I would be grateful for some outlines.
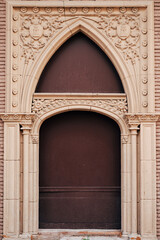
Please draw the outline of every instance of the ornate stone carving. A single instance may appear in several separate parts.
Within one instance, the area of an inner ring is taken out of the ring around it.
[[[56,109],[67,106],[81,105],[94,107],[98,107],[108,111],[113,112],[119,115],[122,115],[127,112],[127,103],[126,99],[82,99],[34,99],[33,101],[32,108],[32,112],[39,116],[54,109]]]
[[[93,30],[97,28],[97,34],[102,35],[106,38],[106,45],[108,42],[108,47],[117,48],[118,51],[126,61],[127,66],[131,74],[135,78],[137,82],[135,86],[138,86],[138,82],[141,74],[148,76],[148,60],[147,62],[148,54],[147,41],[149,32],[146,15],[147,15],[147,7],[140,8],[136,7],[102,7],[97,5],[93,6],[82,6],[80,7],[76,5],[62,6],[55,7],[52,4],[44,7],[39,5],[27,7],[13,7],[11,30],[12,34],[12,57],[11,76],[13,80],[11,89],[12,95],[10,102],[11,109],[15,112],[18,112],[20,108],[19,100],[22,95],[21,91],[26,80],[26,78],[30,79],[30,68],[32,68],[32,61],[35,61],[41,53],[43,49],[52,49],[49,45],[50,40],[57,39],[61,34],[64,28],[64,33],[73,28],[73,34],[74,32],[74,26],[78,28],[78,21],[80,21],[80,28],[90,26]],[[137,89],[141,94],[140,103],[141,101],[141,106],[146,112],[148,105],[143,103],[148,101],[148,96],[142,93],[143,89],[148,90],[148,83],[144,87],[142,82],[141,89]],[[141,58],[141,64],[137,61]],[[15,87],[18,91],[15,95]]]
[[[126,144],[128,141],[128,135],[123,135],[122,134],[121,139],[122,144]]]
[[[0,119],[2,119],[4,121],[14,121],[18,122],[25,121],[34,121],[35,117],[36,116],[32,113],[28,114],[18,113],[20,114],[6,113],[1,113],[0,115]]]
[[[38,144],[39,142],[39,136],[37,135],[33,135],[31,136],[32,138],[32,143],[34,144]]]
[[[114,44],[122,53],[126,61],[131,60],[133,64],[134,62],[135,64],[135,58],[139,58],[139,47],[140,31],[139,20],[137,16],[133,16],[128,14],[122,14],[115,17],[115,16],[109,16],[103,17],[105,16],[100,16],[100,20],[98,23],[98,28],[104,30],[106,35],[112,40]],[[120,9],[121,14],[126,12],[126,8],[120,8]]]
[[[139,48],[140,28],[138,8],[134,8],[130,9],[130,13],[128,13],[127,8],[123,7],[119,8],[119,12],[115,14],[114,13],[115,8],[110,8],[112,7],[106,9],[108,15],[101,14],[102,8],[92,8],[84,7],[80,9],[83,14],[82,16],[79,12],[79,8],[71,7],[68,11],[77,18],[84,18],[84,14],[88,15],[87,16],[87,20],[93,21],[97,23],[97,28],[102,29],[107,37],[109,37],[117,48],[121,51],[123,55],[126,60],[131,60],[133,64],[135,62],[135,58],[139,58]],[[46,44],[49,39],[54,35],[56,31],[62,28],[64,21],[68,21],[72,20],[72,16],[66,14],[64,19],[63,16],[65,9],[62,7],[57,8],[57,13],[53,15],[49,14],[52,12],[52,8],[48,7],[44,9],[45,14],[41,12],[40,8],[34,7],[30,13],[27,8],[21,8],[21,28],[20,35],[22,42],[22,57],[25,57],[26,61],[30,59],[34,60],[36,55]],[[94,12],[97,16],[92,17]],[[95,19],[95,17],[99,18],[97,22]],[[147,33],[147,29],[145,29],[145,34]],[[92,12],[91,16],[89,13]]]
[[[45,46],[47,42],[53,35],[57,30],[62,28],[62,23],[64,22],[60,19],[61,15],[55,16],[54,17],[49,15],[41,14],[37,14],[38,8],[34,8],[34,13],[36,10],[36,14],[21,14],[21,31],[20,36],[23,44],[22,45],[22,57],[24,57],[26,61],[31,60],[29,59],[34,60],[37,53]]]
[[[156,122],[156,121],[160,120],[160,114],[132,114],[126,113],[124,117],[129,124],[139,123],[140,124],[142,122],[148,122],[152,121]]]

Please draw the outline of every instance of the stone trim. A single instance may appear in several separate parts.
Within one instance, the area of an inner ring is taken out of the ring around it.
[[[119,124],[122,135],[122,143],[121,147],[122,157],[121,171],[122,179],[122,238],[136,239],[140,237],[143,240],[156,240],[156,219],[155,188],[156,182],[154,177],[156,172],[155,165],[155,123],[159,116],[155,116],[154,101],[154,62],[153,50],[154,46],[153,33],[153,1],[138,1],[131,4],[131,0],[123,2],[117,1],[95,2],[87,1],[11,1],[7,0],[7,59],[12,59],[7,64],[6,109],[7,114],[0,116],[4,119],[5,131],[5,140],[4,195],[4,239],[29,239],[38,234],[38,146],[39,128],[45,119],[65,111],[74,110],[80,110],[95,111],[112,118]],[[108,99],[93,96],[68,99],[64,99],[61,94],[56,99],[46,98],[40,99],[32,98],[40,75],[47,62],[54,53],[65,41],[79,30],[95,41],[110,58],[120,75],[127,96],[128,108],[126,106],[126,100],[115,97]],[[23,137],[19,125],[25,126]],[[140,190],[137,194],[136,183],[140,184]],[[21,184],[22,180],[27,187],[27,191]],[[141,170],[137,173],[137,161]],[[24,160],[23,170],[19,170]],[[23,211],[23,218],[18,214]],[[32,109],[35,114],[31,114],[31,104]],[[137,203],[138,198],[140,203],[138,208]],[[129,115],[125,114],[128,109]],[[41,106],[39,111],[37,106]],[[120,107],[116,105],[120,103]]]

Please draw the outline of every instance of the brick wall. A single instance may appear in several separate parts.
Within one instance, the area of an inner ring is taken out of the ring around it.
[[[6,27],[4,26],[6,25],[5,18],[6,11],[5,0],[0,0],[0,112],[4,112],[5,106],[5,31]],[[3,225],[3,134],[4,136],[3,129],[3,124],[1,120],[0,123],[0,238],[1,240]]]
[[[154,12],[155,16],[155,85],[156,103],[156,111],[160,111],[160,2],[159,0],[155,0]],[[157,166],[157,231],[158,237],[160,240],[160,122],[158,122],[157,125]]]

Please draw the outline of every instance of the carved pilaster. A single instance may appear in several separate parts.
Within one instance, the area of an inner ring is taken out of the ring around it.
[[[139,123],[136,118],[135,120],[133,120],[129,123],[130,127],[131,141],[131,178],[131,185],[132,189],[131,194],[131,217],[131,235],[133,239],[136,239],[137,235],[138,220],[137,215],[137,196],[137,175],[138,177],[137,168],[137,132],[139,129],[138,124],[139,126]]]

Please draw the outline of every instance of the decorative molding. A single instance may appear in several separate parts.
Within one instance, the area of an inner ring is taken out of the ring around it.
[[[94,107],[96,107],[104,109],[122,116],[123,115],[127,112],[127,103],[126,98],[119,98],[119,99],[112,97],[114,98],[104,99],[100,99],[102,98],[96,99],[91,99],[93,98],[87,99],[84,98],[80,99],[59,99],[49,98],[47,99],[41,98],[36,99],[36,98],[33,99],[32,108],[32,112],[35,113],[36,116],[39,117],[45,113],[49,112],[52,110],[64,107],[78,105]]]
[[[126,113],[124,117],[124,118],[129,125],[136,124],[140,124],[142,122],[155,122],[159,120],[160,120],[160,114],[156,113],[154,114],[150,113],[146,114],[145,113],[135,114]]]
[[[10,113],[0,113],[0,119],[1,119],[5,122],[25,122],[29,121],[33,122],[35,118],[35,114],[31,113],[26,113],[28,114],[22,113],[16,113],[18,114]]]

